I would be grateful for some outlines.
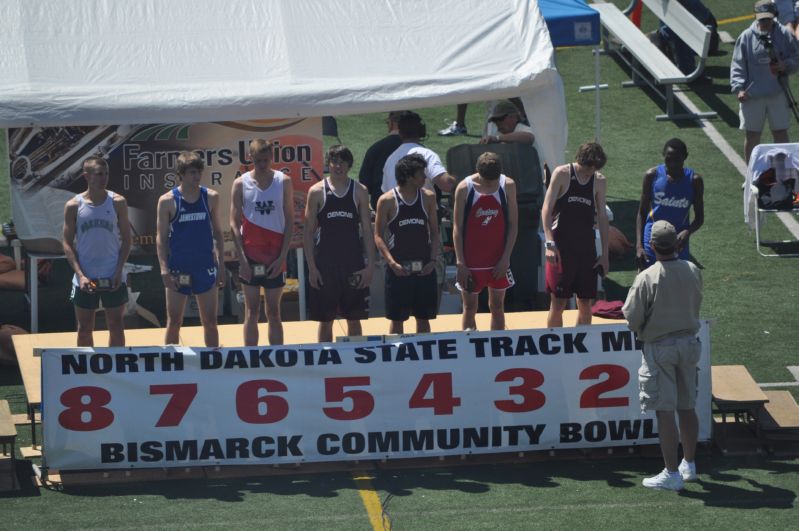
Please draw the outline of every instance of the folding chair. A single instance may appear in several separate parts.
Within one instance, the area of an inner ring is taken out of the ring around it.
[[[751,155],[744,186],[744,215],[745,221],[755,231],[756,249],[761,256],[768,257],[798,257],[799,253],[787,253],[765,252],[762,247],[776,244],[799,243],[799,234],[791,230],[795,237],[787,240],[764,240],[761,233],[763,221],[767,214],[799,214],[799,207],[795,206],[791,209],[781,208],[768,208],[761,204],[757,183],[762,175],[771,168],[775,168],[778,175],[784,175],[789,172],[793,174],[795,186],[799,187],[799,143],[788,143],[784,144],[762,144],[755,147]]]

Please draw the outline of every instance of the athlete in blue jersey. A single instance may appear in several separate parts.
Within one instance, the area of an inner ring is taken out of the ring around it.
[[[644,177],[636,228],[636,261],[640,271],[655,263],[655,256],[649,245],[643,242],[650,242],[651,228],[655,221],[666,220],[675,227],[678,235],[679,259],[689,259],[689,237],[700,228],[704,221],[703,193],[704,189],[702,177],[683,165],[688,156],[687,146],[680,139],[674,138],[667,141],[663,149],[664,163],[649,170]],[[694,211],[693,220],[689,220],[691,207]]]
[[[159,198],[157,217],[157,249],[162,278],[166,291],[167,320],[165,344],[177,344],[188,295],[195,295],[203,328],[206,346],[213,347],[219,346],[217,323],[218,287],[224,286],[224,273],[219,271],[223,258],[223,236],[219,215],[219,196],[217,192],[200,186],[205,163],[197,154],[192,152],[182,152],[177,159],[177,173],[180,178],[180,185]]]
[[[132,239],[127,206],[125,198],[106,189],[109,178],[108,164],[103,158],[93,156],[84,160],[82,176],[87,181],[87,190],[66,202],[63,235],[63,246],[65,257],[74,271],[71,299],[74,305],[78,332],[77,346],[93,346],[93,334],[96,311],[102,301],[109,333],[109,346],[125,346],[123,318],[128,296],[123,268],[131,248]]]

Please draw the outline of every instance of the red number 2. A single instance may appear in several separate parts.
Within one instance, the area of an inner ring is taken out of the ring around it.
[[[61,426],[68,430],[79,431],[92,431],[104,429],[114,422],[114,412],[105,407],[111,400],[111,393],[103,388],[91,386],[82,386],[69,389],[63,392],[60,398],[61,404],[68,408],[59,414],[58,420]],[[84,413],[88,413],[88,420],[84,420]],[[84,396],[88,399],[85,404],[83,400]]]
[[[181,422],[197,393],[197,383],[189,383],[187,384],[174,384],[150,385],[150,395],[168,394],[172,395],[165,407],[160,418],[156,424],[156,427],[165,427],[176,426]]]
[[[623,388],[629,381],[630,377],[629,372],[625,367],[616,365],[605,364],[586,367],[580,374],[580,380],[596,380],[603,374],[607,374],[609,378],[587,388],[582,394],[580,400],[580,408],[614,407],[625,407],[629,405],[629,397],[625,396],[615,397],[601,397],[601,394]]]

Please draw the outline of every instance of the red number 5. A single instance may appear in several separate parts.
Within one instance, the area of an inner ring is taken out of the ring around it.
[[[354,420],[361,419],[369,415],[374,410],[374,398],[368,391],[360,389],[345,390],[345,387],[356,386],[370,386],[370,377],[366,376],[325,378],[325,401],[330,402],[342,402],[349,397],[352,407],[348,410],[342,407],[323,407],[324,414],[333,420]]]

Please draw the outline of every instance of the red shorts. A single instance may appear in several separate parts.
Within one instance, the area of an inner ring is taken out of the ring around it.
[[[480,293],[486,287],[499,290],[504,290],[512,287],[515,283],[510,267],[504,276],[494,280],[491,269],[469,269],[471,281],[467,288],[470,293]],[[457,287],[463,292],[462,286]]]
[[[558,267],[547,260],[546,265],[546,291],[553,294],[558,298],[571,298],[574,294],[580,299],[595,299],[597,294],[597,273],[594,269],[594,260],[579,259],[575,257],[561,255],[561,260]]]

